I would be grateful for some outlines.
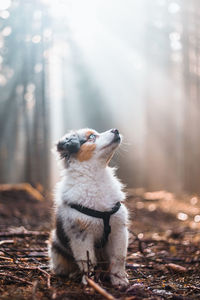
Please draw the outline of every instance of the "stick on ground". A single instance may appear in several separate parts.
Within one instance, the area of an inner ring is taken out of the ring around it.
[[[116,298],[115,298],[101,287],[100,285],[96,283],[91,279],[89,279],[86,275],[85,278],[89,285],[93,288],[100,294],[104,297],[109,300],[116,300]]]
[[[33,283],[31,282],[16,276],[8,273],[2,273],[1,271],[0,276],[4,276],[9,277],[15,280],[28,284],[33,285]]]

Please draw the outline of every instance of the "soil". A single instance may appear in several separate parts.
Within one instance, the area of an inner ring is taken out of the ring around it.
[[[51,226],[51,218],[52,202],[50,197],[42,195],[42,188],[38,187],[36,193],[28,184],[17,186],[11,185],[0,187],[0,299],[10,300],[15,299],[106,299],[115,299],[137,300],[144,299],[200,299],[200,248],[199,244],[200,238],[200,198],[195,195],[175,195],[164,191],[154,192],[147,192],[142,189],[136,189],[128,190],[128,195],[126,203],[130,213],[130,239],[126,267],[130,283],[127,288],[115,288],[107,281],[101,281],[99,276],[91,277],[102,289],[108,293],[104,296],[90,285],[84,286],[78,280],[74,281],[56,276],[50,272],[48,264],[48,255],[47,250],[49,233]]]

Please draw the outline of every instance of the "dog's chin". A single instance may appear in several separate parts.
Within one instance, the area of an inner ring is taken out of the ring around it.
[[[119,137],[115,137],[111,142],[103,146],[100,150],[105,150],[107,149],[110,150],[108,149],[112,150],[116,149],[119,145],[121,141],[121,138]]]

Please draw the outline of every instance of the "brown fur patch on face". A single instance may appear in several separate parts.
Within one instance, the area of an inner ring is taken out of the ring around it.
[[[94,144],[83,144],[80,149],[78,153],[77,154],[77,159],[81,162],[89,160],[93,155],[94,150],[96,149],[96,145]]]

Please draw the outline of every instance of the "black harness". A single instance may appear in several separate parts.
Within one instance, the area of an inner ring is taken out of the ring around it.
[[[85,207],[81,205],[75,204],[69,204],[70,207],[77,210],[78,211],[89,216],[102,219],[104,223],[104,231],[103,236],[100,242],[95,244],[95,247],[98,248],[103,248],[108,240],[108,237],[111,231],[111,227],[109,223],[111,215],[117,212],[119,209],[121,205],[120,201],[119,203],[118,201],[113,208],[109,211],[105,211],[101,212],[102,211],[95,210]]]

